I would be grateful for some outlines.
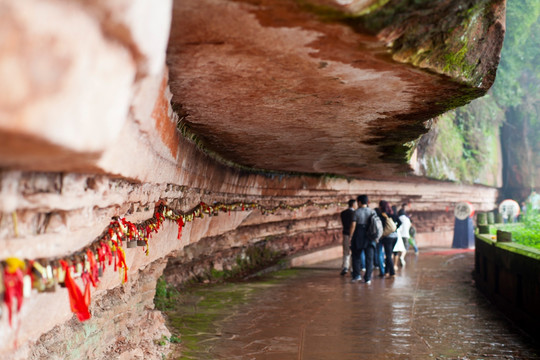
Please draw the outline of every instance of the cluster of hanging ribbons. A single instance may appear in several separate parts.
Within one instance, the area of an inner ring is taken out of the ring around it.
[[[69,296],[71,309],[81,322],[87,320],[91,317],[89,309],[91,298],[90,288],[97,286],[104,271],[108,268],[113,268],[115,272],[119,272],[123,283],[128,280],[128,268],[125,255],[125,248],[141,247],[148,254],[152,235],[158,232],[165,219],[176,222],[178,226],[178,239],[181,239],[182,229],[186,223],[198,218],[203,218],[205,214],[216,216],[221,212],[242,211],[259,209],[263,214],[272,214],[281,208],[292,211],[309,206],[327,208],[331,206],[342,206],[341,203],[316,204],[312,202],[292,206],[281,203],[274,208],[267,208],[255,203],[247,203],[239,202],[230,204],[216,203],[211,206],[202,202],[189,212],[176,211],[160,201],[156,207],[152,218],[136,224],[129,221],[124,218],[114,217],[109,225],[95,241],[83,249],[67,257],[52,259],[40,259],[30,260],[11,257],[0,262],[0,296],[6,305],[9,324],[12,324],[13,313],[20,311],[24,297],[30,297],[33,288],[39,292],[55,292],[58,285],[67,289]],[[82,288],[76,283],[78,278],[82,284]]]

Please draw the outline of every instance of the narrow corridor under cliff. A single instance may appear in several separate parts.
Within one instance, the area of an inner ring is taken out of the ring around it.
[[[338,275],[339,260],[323,263],[311,268],[288,270],[254,282],[203,288],[182,296],[183,304],[169,314],[169,322],[182,336],[181,359],[307,359],[311,360],[380,359],[540,359],[540,344],[526,337],[494,308],[475,288],[471,275],[475,255],[469,251],[444,250],[440,251],[424,251],[418,257],[408,256],[407,266],[393,279],[375,279],[371,284],[353,283]]]

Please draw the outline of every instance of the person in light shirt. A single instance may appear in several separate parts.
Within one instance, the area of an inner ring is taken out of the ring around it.
[[[418,254],[418,248],[415,241],[414,236],[411,236],[411,221],[408,215],[406,210],[407,204],[403,203],[398,213],[400,220],[402,224],[399,230],[407,251],[410,245],[412,245],[416,254]]]

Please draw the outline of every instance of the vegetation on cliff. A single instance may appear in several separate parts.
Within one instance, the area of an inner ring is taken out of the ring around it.
[[[418,157],[422,172],[429,177],[498,186],[505,185],[505,196],[521,200],[537,185],[534,181],[540,167],[540,149],[540,124],[538,117],[540,110],[540,74],[539,70],[540,56],[540,3],[532,0],[508,1],[507,8],[507,26],[505,40],[495,83],[488,95],[472,102],[467,106],[449,112],[438,118],[431,131],[418,141]]]
[[[499,160],[499,127],[493,125],[493,121],[500,122],[502,118],[502,112],[495,106],[484,106],[485,102],[491,103],[495,102],[491,96],[482,101],[478,100],[472,102],[470,106],[445,113],[439,117],[429,133],[422,137],[418,143],[420,165],[427,176],[438,179],[487,184],[496,186],[498,182],[500,169]]]

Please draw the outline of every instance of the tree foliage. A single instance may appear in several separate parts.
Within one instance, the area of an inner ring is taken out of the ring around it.
[[[492,90],[495,98],[500,107],[505,108],[511,106],[517,106],[521,104],[524,96],[534,89],[538,90],[540,78],[539,66],[540,60],[540,25],[539,21],[540,9],[540,2],[536,0],[511,0],[507,2],[506,23],[506,31],[502,53],[495,83]]]

